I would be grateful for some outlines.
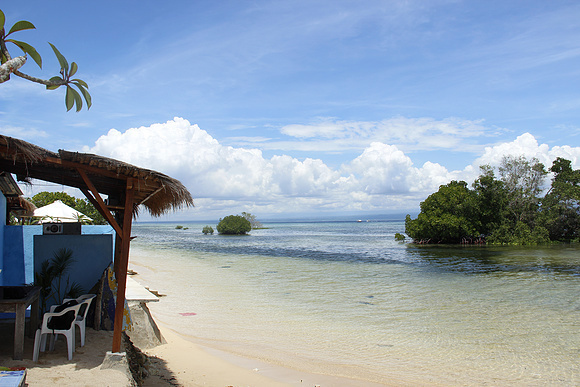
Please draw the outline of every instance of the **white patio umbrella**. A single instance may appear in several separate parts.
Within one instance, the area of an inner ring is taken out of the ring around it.
[[[61,201],[57,200],[51,204],[36,209],[33,216],[41,218],[40,223],[61,222],[72,222],[87,221],[91,221],[93,220],[80,212],[68,206]]]

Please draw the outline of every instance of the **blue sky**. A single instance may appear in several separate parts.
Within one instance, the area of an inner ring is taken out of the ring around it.
[[[53,43],[70,60],[79,63],[78,76],[89,83],[94,106],[88,111],[66,113],[63,90],[52,91],[15,77],[0,86],[0,132],[52,150],[63,149],[97,153],[166,173],[183,181],[196,200],[196,208],[171,215],[167,219],[210,219],[244,211],[267,217],[297,214],[397,213],[417,211],[420,201],[452,179],[474,180],[482,163],[497,165],[505,154],[536,157],[549,166],[555,157],[566,157],[580,168],[580,17],[580,3],[573,1],[315,1],[127,1],[13,1],[0,5],[10,25],[23,18],[35,24],[38,30],[21,32],[13,38],[33,44],[44,58],[42,71],[30,60],[21,71],[48,79],[57,73],[58,65],[47,42]],[[28,196],[47,187],[40,185],[27,191]]]

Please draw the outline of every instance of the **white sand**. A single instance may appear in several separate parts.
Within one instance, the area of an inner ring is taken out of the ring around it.
[[[167,327],[159,326],[167,343],[142,351],[151,357],[149,366],[150,376],[144,381],[144,386],[208,386],[223,387],[232,386],[275,387],[288,386],[329,387],[336,386],[363,387],[380,386],[377,384],[326,375],[311,374],[262,362],[258,360],[243,358],[197,344],[177,334]],[[41,352],[38,364],[32,361],[33,338],[26,338],[24,360],[18,361],[12,360],[12,338],[10,329],[1,330],[0,351],[0,366],[13,367],[27,367],[27,386],[45,386],[49,385],[68,386],[102,386],[121,387],[130,386],[132,382],[128,375],[128,369],[104,369],[101,365],[112,345],[112,331],[97,331],[87,327],[85,347],[79,347],[79,336],[72,361],[67,361],[67,352],[64,338],[58,339],[54,352]],[[414,384],[400,380],[394,380],[388,385],[401,386],[410,386]]]
[[[258,360],[243,358],[221,351],[205,347],[187,340],[166,327],[160,326],[161,331],[167,343],[145,351],[150,356],[159,357],[158,361],[153,358],[151,371],[157,375],[151,375],[145,382],[145,386],[159,386],[169,382],[184,386],[250,386],[259,387],[304,386],[312,387],[317,386],[331,387],[336,386],[365,387],[380,386],[373,383],[325,375],[310,374],[262,362]],[[404,383],[395,383],[392,385],[411,385]]]
[[[54,351],[41,352],[37,363],[32,361],[33,339],[25,338],[24,359],[19,361],[12,360],[12,330],[4,326],[1,332],[2,337],[0,347],[0,366],[9,367],[26,367],[27,371],[26,381],[28,386],[96,386],[125,387],[130,385],[130,379],[126,372],[115,369],[102,369],[101,365],[107,352],[111,350],[112,342],[112,332],[106,331],[96,331],[90,328],[86,330],[86,342],[84,347],[79,346],[79,338],[77,332],[77,346],[72,360],[68,362],[67,355],[66,340],[61,335],[56,343]]]

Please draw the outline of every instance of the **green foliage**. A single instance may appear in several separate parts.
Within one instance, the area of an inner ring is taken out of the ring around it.
[[[532,229],[525,223],[521,221],[517,221],[514,227],[508,224],[503,224],[491,233],[491,235],[487,238],[487,242],[491,244],[518,245],[532,245],[548,243],[550,240],[548,231],[545,227],[538,225]]]
[[[208,234],[212,234],[213,236],[214,230],[211,226],[204,226],[202,230],[203,234],[207,235]]]
[[[403,234],[399,233],[395,233],[395,236],[394,237],[396,241],[405,241],[406,237]]]
[[[217,228],[218,233],[228,235],[242,235],[247,233],[251,231],[252,227],[250,221],[240,215],[229,215],[219,221]]]
[[[64,192],[49,192],[45,191],[37,194],[33,196],[30,200],[37,208],[43,207],[52,203],[58,200],[62,201],[66,205],[74,208],[77,199]]]
[[[41,192],[33,196],[30,201],[38,208],[48,205],[58,200],[84,214],[89,218],[93,219],[92,224],[101,225],[107,224],[107,222],[97,209],[86,199],[79,199],[71,196],[64,192],[48,192]]]
[[[41,301],[41,310],[46,310],[48,301],[52,300],[51,304],[61,304],[64,298],[75,298],[81,295],[85,291],[76,283],[70,283],[70,278],[67,276],[65,281],[65,275],[69,273],[70,268],[75,261],[72,250],[66,248],[62,248],[53,253],[53,258],[42,262],[40,271],[35,273],[35,285],[41,287],[40,297]]]
[[[88,199],[76,199],[73,208],[89,217],[89,218],[93,219],[92,224],[97,225],[104,225],[108,223],[98,210],[94,206]]]
[[[534,158],[528,160],[521,156],[519,157],[507,156],[502,159],[500,167],[498,169],[501,179],[507,192],[507,215],[514,224],[520,220],[532,226],[538,212],[538,208],[540,203],[540,195],[546,173],[544,165]]]
[[[496,179],[493,169],[488,164],[480,167],[482,174],[478,177],[472,185],[476,195],[476,206],[480,224],[481,226],[479,230],[481,234],[488,235],[501,224],[506,215],[508,200],[508,193],[503,182]]]
[[[570,161],[562,158],[557,158],[550,169],[554,174],[551,188],[542,201],[541,212],[541,222],[547,227],[551,240],[565,241],[569,242],[579,240],[580,236],[580,170],[573,170]]]
[[[493,169],[489,166],[481,166],[482,173],[473,185],[473,190],[468,190],[464,182],[454,182],[440,187],[439,191],[429,196],[421,205],[421,213],[414,220],[407,214],[405,225],[407,234],[417,242],[438,243],[454,243],[485,239],[486,243],[523,245],[547,243],[551,241],[575,241],[580,239],[580,170],[572,170],[571,161],[559,158],[555,160],[550,170],[554,175],[551,187],[544,199],[540,197],[546,172],[544,166],[535,159],[527,160],[523,157],[505,157],[498,169],[500,178],[496,179]]]
[[[179,230],[183,229],[183,226],[182,225],[178,225],[174,228]]]
[[[442,185],[438,191],[430,196],[420,205],[422,211],[414,221],[407,215],[405,229],[406,234],[418,241],[428,241],[432,243],[460,243],[463,238],[478,237],[480,224],[477,216],[476,201],[476,194],[467,188],[467,183],[463,181],[453,181],[446,185]]]
[[[54,90],[62,86],[66,86],[65,101],[65,106],[69,112],[75,105],[77,113],[83,108],[83,97],[86,103],[87,109],[91,107],[92,101],[86,82],[77,78],[73,78],[78,69],[78,65],[74,61],[69,65],[67,60],[53,44],[49,43],[60,65],[60,76],[54,76],[48,80],[41,79],[29,76],[15,69],[12,73],[27,80],[45,85],[48,90]],[[30,56],[41,69],[42,67],[42,60],[41,56],[34,47],[28,43],[8,37],[14,33],[26,30],[37,29],[31,22],[25,21],[19,21],[14,24],[6,34],[5,27],[5,15],[0,9],[0,63],[4,64],[13,58],[8,50],[7,43],[13,44],[24,52],[25,56],[21,57],[26,62],[26,56]],[[0,77],[0,83],[4,82],[10,79],[10,73]]]

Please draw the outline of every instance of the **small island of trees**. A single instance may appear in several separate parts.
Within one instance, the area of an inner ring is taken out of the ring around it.
[[[561,158],[556,159],[549,171],[554,173],[551,186],[542,198],[543,186],[547,174],[544,165],[534,158],[529,160],[522,156],[518,157],[508,156],[504,157],[498,169],[499,178],[496,178],[495,169],[488,165],[481,166],[481,174],[475,181],[470,189],[465,181],[453,181],[441,187],[420,204],[420,212],[416,220],[406,215],[405,232],[416,243],[441,243],[448,244],[471,243],[505,244],[524,245],[548,243],[552,241],[565,242],[578,241],[580,229],[580,170],[573,170],[571,161]]]
[[[242,212],[241,215],[231,215],[227,216],[220,220],[216,228],[219,234],[230,235],[243,235],[249,232],[254,229],[259,229],[264,228],[261,222],[257,220],[255,215],[246,212]],[[207,235],[206,231],[210,232],[205,227],[203,233]],[[213,235],[213,228],[211,232]]]
[[[242,235],[247,233],[251,231],[252,227],[250,221],[244,217],[240,215],[229,215],[220,220],[217,226],[217,230],[219,234],[232,235]]]

